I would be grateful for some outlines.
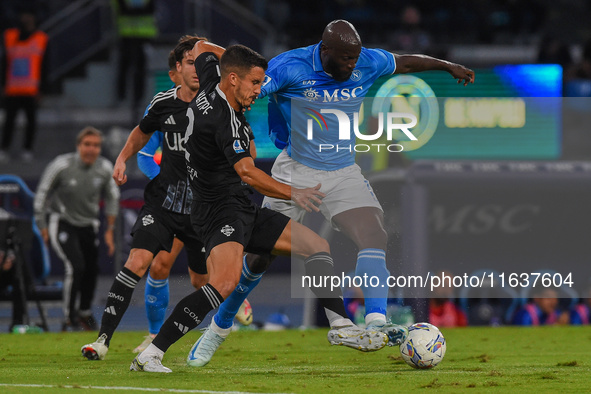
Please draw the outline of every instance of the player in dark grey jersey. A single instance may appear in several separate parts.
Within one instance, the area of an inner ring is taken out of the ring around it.
[[[292,201],[308,211],[317,211],[323,195],[319,190],[320,186],[298,190],[275,180],[255,167],[253,158],[256,154],[252,132],[243,114],[243,110],[251,105],[260,92],[267,64],[265,59],[247,47],[236,45],[229,47],[217,61],[222,49],[207,43],[197,43],[195,52],[197,72],[200,78],[200,92],[191,106],[193,114],[188,113],[187,151],[188,173],[196,200],[191,213],[192,222],[205,246],[209,279],[208,283],[179,302],[151,344],[133,360],[130,369],[135,371],[158,372],[172,372],[161,363],[164,352],[175,342],[201,322],[208,312],[217,307],[236,288],[243,268],[243,255],[245,251],[264,254],[296,254],[305,258],[306,269],[311,276],[329,276],[334,273],[328,243],[308,228],[277,212],[254,205],[248,197],[251,187],[265,195]],[[320,294],[324,307],[346,316],[339,290],[320,289]],[[370,337],[383,348],[388,337],[382,333],[359,330],[364,337]]]
[[[193,55],[191,50],[200,37],[186,36],[174,49],[177,62],[177,70],[182,76],[182,84],[167,91],[156,94],[152,101],[148,112],[137,126],[133,129],[116,161],[112,176],[116,183],[122,185],[127,179],[125,173],[127,160],[135,155],[148,141],[156,130],[163,132],[163,151],[160,172],[146,187],[144,197],[145,203],[132,230],[133,237],[130,254],[123,268],[116,276],[108,295],[107,303],[104,311],[98,338],[95,342],[82,347],[82,354],[89,360],[103,359],[106,354],[113,334],[129,304],[136,284],[145,273],[155,256],[162,250],[170,252],[175,236],[184,242],[186,247],[190,269],[200,276],[199,282],[203,284],[207,283],[207,272],[201,243],[191,225],[189,214],[193,196],[188,184],[185,160],[184,136],[188,125],[187,111],[189,103],[195,96],[199,87],[199,80],[195,72]]]

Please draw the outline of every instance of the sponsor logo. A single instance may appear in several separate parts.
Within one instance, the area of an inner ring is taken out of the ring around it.
[[[262,85],[263,86],[264,86],[268,84],[272,79],[272,78],[267,75],[266,74]]]
[[[105,308],[104,312],[109,314],[113,314],[111,315],[115,316],[117,315],[115,310],[114,306],[110,306],[106,308]]]
[[[202,323],[198,316],[187,307],[184,307],[183,311],[187,314],[198,324]]]
[[[334,89],[331,94],[328,90],[323,90],[323,102],[332,102],[347,101],[353,98],[357,98],[359,92],[363,90],[363,86],[359,86],[352,89],[348,88],[340,89]]]
[[[301,83],[304,85],[315,85],[316,81],[314,80],[306,80]]]
[[[310,101],[314,101],[318,100],[320,96],[316,90],[312,88],[311,88],[304,90],[303,94],[306,99]]]
[[[170,115],[164,123],[164,124],[171,125],[176,125],[176,123],[172,115]]]
[[[239,141],[238,139],[234,141],[233,146],[234,151],[238,154],[246,152],[240,143],[240,139]]]
[[[123,301],[122,302],[126,299],[121,295],[119,295],[112,292],[109,292],[108,294],[108,298],[113,298],[119,301]]]
[[[182,324],[175,321],[174,323],[177,327],[181,333],[186,334],[188,332],[189,328],[186,326]]]
[[[142,218],[142,223],[145,227],[146,226],[150,225],[154,223],[154,217],[153,219],[152,215],[147,215]]]
[[[222,227],[221,232],[228,237],[236,230],[234,228],[228,225],[224,225],[226,226]]]
[[[166,132],[164,136],[164,140],[165,140],[168,148],[172,151],[177,151],[184,152],[186,151],[185,146],[186,142],[184,137],[182,134],[178,133],[170,133]]]
[[[193,179],[197,178],[197,171],[191,167],[187,165],[187,172],[191,180],[195,180]]]

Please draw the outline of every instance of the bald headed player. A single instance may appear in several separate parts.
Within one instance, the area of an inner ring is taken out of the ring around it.
[[[350,140],[339,140],[339,126],[337,116],[325,114],[326,127],[323,133],[314,133],[314,142],[308,140],[306,127],[292,128],[296,117],[305,114],[295,112],[292,120],[292,99],[309,100],[306,106],[316,110],[320,106],[342,110],[352,119],[372,85],[379,78],[386,75],[435,70],[445,71],[464,86],[474,82],[474,72],[461,65],[423,55],[397,55],[381,49],[369,49],[362,46],[361,38],[353,25],[346,20],[334,20],[327,25],[322,36],[322,41],[314,45],[285,52],[270,60],[259,98],[269,96],[270,133],[275,145],[283,150],[277,158],[272,169],[272,178],[297,188],[312,187],[318,183],[322,184],[321,190],[326,196],[319,208],[328,221],[356,244],[358,251],[355,276],[377,277],[381,286],[363,288],[366,312],[365,320],[368,330],[380,330],[389,336],[391,346],[400,344],[406,336],[406,328],[388,323],[386,317],[388,290],[386,285],[389,274],[386,264],[387,233],[384,224],[383,210],[370,185],[355,162],[354,148],[355,137],[353,132]],[[199,366],[207,364],[224,338],[228,335],[234,314],[243,300],[258,282],[243,276],[239,281],[248,291],[232,293],[221,306],[207,334],[214,338],[203,346],[197,343],[189,355],[190,365]],[[265,197],[263,206],[281,212],[300,223],[307,212],[289,201]],[[251,276],[258,277],[266,270],[269,259],[260,259],[249,267]],[[328,321],[333,328],[345,319],[326,309]],[[319,152],[318,144],[326,144],[340,148]]]

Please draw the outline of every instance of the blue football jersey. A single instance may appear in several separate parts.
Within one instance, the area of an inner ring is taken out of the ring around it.
[[[259,98],[269,96],[270,103],[281,116],[272,116],[269,120],[269,128],[272,139],[279,148],[287,145],[287,153],[295,160],[315,169],[326,170],[335,170],[355,164],[355,152],[352,147],[355,143],[355,136],[352,126],[355,112],[358,112],[364,98],[374,82],[381,76],[393,74],[396,68],[394,55],[384,50],[363,48],[354,70],[348,81],[340,82],[335,80],[323,70],[320,55],[321,42],[318,44],[285,52],[270,60]],[[345,121],[344,116],[348,117],[351,132],[348,136],[340,132],[340,123]],[[320,149],[330,145],[332,149]]]

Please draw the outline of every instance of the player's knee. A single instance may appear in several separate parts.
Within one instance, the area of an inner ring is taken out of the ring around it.
[[[358,238],[357,242],[357,246],[360,250],[368,248],[382,249],[386,250],[388,239],[388,234],[382,226],[376,226],[376,227],[363,232]]]
[[[151,265],[150,268],[150,276],[154,279],[159,280],[168,278],[170,271],[170,267],[158,261],[154,260]]]
[[[311,249],[309,255],[310,255],[323,252],[326,253],[330,253],[330,246],[328,242],[323,238],[319,236],[312,238],[310,245]]]
[[[191,273],[190,277],[192,286],[196,289],[198,290],[208,282],[208,276],[206,273],[205,275],[201,274]]]
[[[274,256],[268,254],[264,255],[250,254],[250,253],[246,255],[246,259],[247,265],[252,273],[257,274],[265,272],[268,268],[273,260],[274,260]]]
[[[152,253],[146,250],[140,249],[132,249],[126,262],[124,266],[135,274],[141,277],[143,276],[150,265],[153,257]]]

